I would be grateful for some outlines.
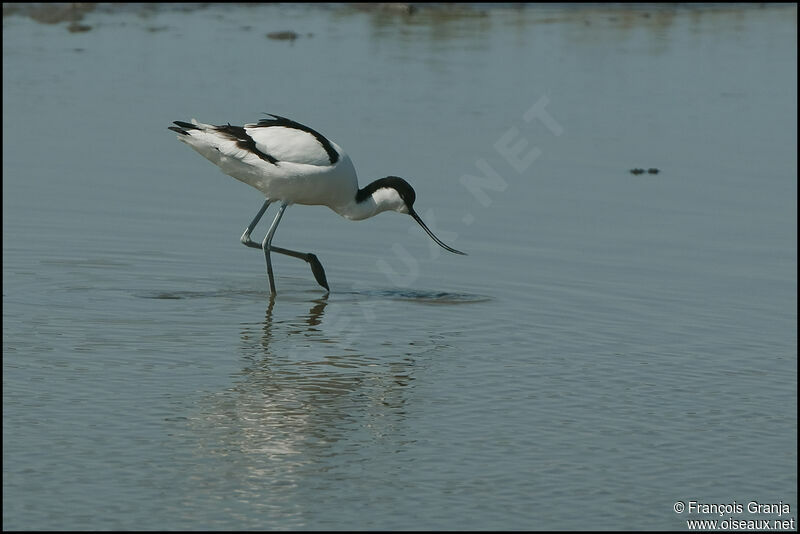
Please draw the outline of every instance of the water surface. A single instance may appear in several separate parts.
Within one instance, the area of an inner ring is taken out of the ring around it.
[[[675,501],[791,503],[794,518],[797,500],[797,78],[796,7],[489,7],[368,10],[342,6],[133,7],[96,9],[76,21],[47,24],[18,13],[3,18],[3,527],[11,529],[685,529],[688,515],[673,512]],[[355,224],[322,207],[291,207],[278,230],[275,244],[318,254],[333,290],[326,296],[302,261],[275,257],[278,297],[270,300],[262,255],[237,241],[262,202],[257,192],[223,175],[165,130],[173,119],[238,124],[257,120],[264,111],[288,116],[322,131],[349,152],[363,184],[386,175],[402,175],[416,187],[418,212],[441,239],[470,255],[459,257],[440,250],[410,218],[390,213]],[[295,31],[295,39],[272,39],[267,33]]]

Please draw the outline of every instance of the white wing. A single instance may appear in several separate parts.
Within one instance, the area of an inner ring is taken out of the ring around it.
[[[255,145],[258,150],[275,158],[278,162],[282,161],[320,166],[329,166],[331,162],[329,157],[323,146],[314,135],[309,132],[289,127],[275,126],[260,127],[256,125],[246,125],[244,128],[247,134],[255,141]]]
[[[320,133],[306,126],[287,118],[276,115],[271,115],[272,119],[262,119],[256,124],[246,124],[244,128],[246,132],[255,142],[256,148],[280,161],[321,166],[329,166],[335,164],[340,156],[339,152],[331,142]]]

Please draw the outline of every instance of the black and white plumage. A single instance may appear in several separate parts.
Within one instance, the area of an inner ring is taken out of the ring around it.
[[[178,139],[187,144],[221,169],[224,173],[261,191],[267,197],[260,210],[242,235],[241,240],[244,245],[264,250],[271,293],[276,294],[270,255],[271,251],[302,259],[310,264],[317,282],[329,291],[323,267],[316,256],[273,246],[272,240],[285,208],[292,204],[325,205],[347,219],[361,220],[389,210],[409,215],[416,220],[434,241],[446,250],[458,254],[465,254],[440,241],[424,223],[414,209],[415,191],[404,179],[394,176],[378,179],[359,190],[356,172],[351,160],[340,147],[315,130],[285,117],[271,115],[255,124],[216,126],[202,123],[177,121],[168,128],[178,134]],[[268,207],[272,202],[280,202],[280,208],[261,245],[250,240],[250,235]]]

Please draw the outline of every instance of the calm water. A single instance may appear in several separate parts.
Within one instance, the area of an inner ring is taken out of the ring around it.
[[[347,7],[227,6],[200,9],[162,7],[88,13],[77,33],[18,14],[3,18],[3,525],[4,529],[686,529],[686,518],[725,518],[673,512],[675,501],[789,503],[797,519],[797,6],[621,9],[545,7],[367,12]],[[362,184],[392,173],[416,186],[418,211],[444,241],[469,253],[465,258],[440,251],[410,218],[389,214],[355,224],[322,207],[290,207],[276,236],[276,244],[319,254],[333,289],[326,297],[303,262],[276,257],[278,297],[270,301],[262,254],[239,245],[239,235],[262,203],[258,192],[222,174],[165,130],[174,119],[239,124],[257,120],[264,111],[290,116],[329,135],[353,157]],[[295,40],[269,39],[267,32],[297,31]]]

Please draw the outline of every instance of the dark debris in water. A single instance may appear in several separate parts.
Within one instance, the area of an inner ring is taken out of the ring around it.
[[[634,168],[629,171],[631,174],[638,175],[644,174],[645,172],[649,174],[658,174],[660,173],[660,169],[656,168],[650,168],[646,170],[641,168]]]
[[[90,31],[93,27],[88,25],[78,23],[73,21],[67,28],[70,33],[78,33]]]
[[[299,34],[293,31],[279,31],[277,32],[271,32],[266,34],[267,38],[275,40],[287,40],[292,41],[296,40],[299,36]]]

